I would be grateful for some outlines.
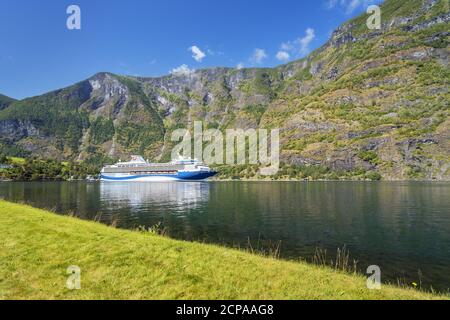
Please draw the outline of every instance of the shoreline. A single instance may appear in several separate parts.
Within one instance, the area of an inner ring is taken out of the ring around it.
[[[364,299],[368,300],[383,299],[448,299],[448,297],[384,284],[381,290],[367,290],[364,276],[339,272],[327,267],[321,267],[303,262],[284,261],[221,246],[175,240],[149,232],[119,230],[94,222],[54,214],[50,212],[0,200],[0,243],[4,246],[0,252],[0,277],[6,280],[0,283],[0,299],[169,299],[173,300],[194,299],[224,299],[237,300],[258,299],[281,300],[312,299],[316,300],[341,299]],[[66,268],[72,265],[78,265],[82,271],[82,290],[71,291],[65,288]]]
[[[350,180],[352,179],[346,180],[329,180],[325,179],[311,180],[306,179],[302,180],[284,179],[274,180],[252,179],[241,179],[237,180],[229,179],[221,179],[219,180],[208,180],[211,182],[371,182],[375,183],[392,182],[450,182],[450,180],[377,180],[379,181],[371,180],[360,180],[356,179]]]
[[[189,181],[160,182],[157,183],[175,183],[196,182],[200,183],[209,182],[219,183],[222,182],[274,182],[272,183],[281,182],[285,182],[296,183],[301,182],[305,183],[326,182],[354,182],[377,183],[405,183],[409,182],[428,183],[450,183],[450,180],[381,180],[377,181],[371,180],[360,180],[356,179],[350,180],[328,180],[324,179],[312,180],[305,179],[301,180],[285,179],[274,180],[254,179],[213,179],[209,180]],[[59,179],[35,180],[4,180],[0,179],[0,183],[3,182],[101,182],[101,179],[73,179],[69,180]],[[142,183],[156,183],[154,182],[139,182]],[[105,183],[111,183],[110,181]],[[136,183],[135,181],[130,183]]]

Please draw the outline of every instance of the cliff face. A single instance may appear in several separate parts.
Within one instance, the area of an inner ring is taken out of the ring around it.
[[[334,32],[329,42],[304,59],[271,69],[240,69],[218,68],[194,71],[157,78],[137,78],[101,73],[73,86],[41,96],[20,101],[11,101],[2,108],[0,99],[0,147],[4,152],[25,153],[64,159],[94,159],[98,162],[108,158],[125,158],[131,153],[140,153],[153,160],[165,160],[170,155],[171,145],[168,139],[174,129],[191,125],[194,120],[203,121],[209,128],[280,128],[282,140],[282,162],[295,165],[321,165],[336,171],[371,171],[379,173],[386,179],[450,179],[450,128],[448,112],[450,75],[449,66],[449,13],[447,0],[389,0],[382,5],[383,25],[381,30],[367,30],[365,15],[349,21]]]

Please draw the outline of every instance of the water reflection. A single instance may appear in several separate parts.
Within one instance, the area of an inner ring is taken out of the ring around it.
[[[119,207],[129,207],[134,208],[137,212],[144,210],[149,206],[156,207],[164,207],[170,210],[172,213],[186,215],[192,210],[200,207],[206,203],[209,199],[209,195],[210,187],[209,183],[196,182],[176,183],[139,183],[133,182],[109,183],[100,183],[100,199],[105,209],[115,210]]]

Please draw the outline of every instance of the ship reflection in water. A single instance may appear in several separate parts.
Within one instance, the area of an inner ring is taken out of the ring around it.
[[[100,183],[100,200],[104,209],[111,212],[116,212],[119,208],[122,212],[125,209],[138,218],[140,214],[144,214],[149,212],[163,215],[170,214],[181,217],[191,214],[192,210],[199,209],[208,202],[210,194],[210,184],[205,182],[160,183],[120,182],[115,183]]]

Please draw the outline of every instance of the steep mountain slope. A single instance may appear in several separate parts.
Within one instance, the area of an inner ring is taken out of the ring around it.
[[[282,139],[282,161],[287,165],[278,176],[306,177],[298,167],[318,167],[325,177],[354,176],[365,177],[367,172],[389,179],[450,179],[450,127],[448,111],[450,74],[449,67],[449,9],[447,0],[387,0],[382,7],[382,30],[369,30],[366,26],[367,14],[347,22],[334,32],[329,42],[304,59],[272,69],[240,69],[218,68],[175,74],[159,78],[140,78],[119,76],[108,73],[101,73],[76,85],[41,96],[12,103],[0,113],[0,151],[101,162],[109,158],[127,157],[131,153],[140,153],[153,160],[167,160],[171,151],[170,134],[176,128],[190,126],[194,120],[203,121],[208,128],[280,128]],[[253,177],[256,169],[243,166],[233,169],[234,175]]]
[[[162,120],[149,99],[142,91],[139,83],[126,78],[106,73],[100,73],[87,80],[67,88],[36,97],[16,102],[0,113],[0,135],[4,148],[8,149],[13,145],[13,150],[19,154],[30,154],[61,159],[82,159],[92,154],[101,161],[109,155],[113,156],[122,154],[122,147],[125,146],[134,152],[152,154],[161,148],[164,135],[164,129]]]
[[[14,102],[15,102],[15,99],[8,97],[4,95],[0,94],[0,112],[3,108],[4,109],[10,105]]]
[[[449,12],[445,1],[386,1],[382,9],[384,22],[382,30],[372,32],[365,28],[365,16],[350,21],[334,33],[330,42],[303,61],[304,68],[298,75],[286,81],[283,92],[264,115],[262,126],[281,126],[284,132],[284,160],[290,163],[322,164],[336,170],[353,170],[360,168],[380,172],[385,178],[396,179],[423,178],[430,179],[448,179],[450,145],[448,111],[450,74],[448,66]]]

